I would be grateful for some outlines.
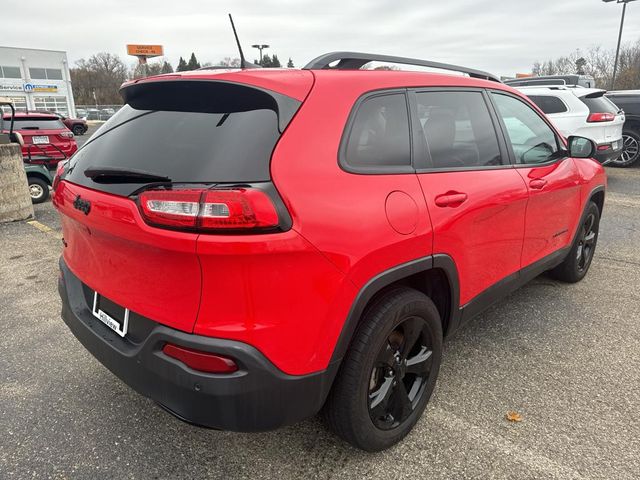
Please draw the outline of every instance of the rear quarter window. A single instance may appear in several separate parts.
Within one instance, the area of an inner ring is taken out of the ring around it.
[[[568,111],[567,107],[561,99],[555,96],[539,95],[532,95],[528,97],[546,114],[552,114],[563,113]]]
[[[348,170],[352,170],[364,173],[374,173],[388,171],[411,171],[411,152],[409,128],[409,118],[405,93],[385,93],[368,97],[357,104],[355,114],[347,126],[346,139],[343,143],[340,157],[342,165]]]

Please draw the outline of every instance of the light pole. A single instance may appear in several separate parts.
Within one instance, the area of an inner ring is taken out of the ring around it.
[[[270,46],[266,44],[255,44],[251,47],[258,49],[260,53],[260,58],[259,62],[261,66],[262,65],[263,53],[263,49],[269,48]]]
[[[610,90],[614,89],[615,82],[617,70],[621,40],[623,28],[626,9],[627,3],[636,0],[601,0],[606,3],[614,2],[623,4],[620,26],[615,57],[613,73],[611,83]]]

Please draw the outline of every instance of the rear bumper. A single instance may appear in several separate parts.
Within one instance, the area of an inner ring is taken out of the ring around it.
[[[62,318],[74,335],[96,358],[121,380],[138,392],[152,399],[181,419],[190,423],[213,428],[238,431],[263,431],[294,423],[317,413],[323,405],[337,371],[338,363],[332,364],[324,371],[302,376],[285,375],[256,349],[245,343],[184,333],[150,321],[150,327],[134,340],[119,337],[92,315],[86,300],[82,283],[60,259],[61,275],[58,286],[62,302]],[[162,347],[167,342],[232,357],[240,369],[232,374],[209,374],[196,371],[162,353]]]
[[[621,141],[620,146],[616,149],[613,148],[613,144],[611,143],[598,144],[597,147],[598,149],[594,157],[600,164],[605,165],[619,158],[623,150]],[[605,150],[598,150],[602,147],[609,147]]]

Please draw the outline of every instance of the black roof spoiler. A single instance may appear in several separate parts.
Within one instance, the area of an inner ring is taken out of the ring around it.
[[[487,72],[454,65],[437,62],[433,61],[386,55],[361,53],[359,52],[332,52],[320,56],[314,59],[302,68],[308,70],[332,69],[343,70],[357,70],[366,64],[373,61],[426,67],[458,72],[466,74],[474,78],[489,80],[501,83],[500,79],[496,76]],[[334,67],[330,66],[333,62],[338,62]]]

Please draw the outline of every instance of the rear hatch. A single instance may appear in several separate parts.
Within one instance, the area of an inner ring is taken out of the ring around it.
[[[77,145],[72,133],[57,116],[16,116],[14,123],[14,131],[20,132],[24,140],[23,153],[25,160],[35,163],[40,163],[54,166],[60,161],[69,158],[77,149]],[[5,117],[3,123],[3,129],[9,129],[10,120]]]
[[[202,274],[195,248],[200,234],[240,234],[244,224],[230,222],[236,207],[242,209],[277,193],[270,182],[270,159],[273,148],[301,102],[284,95],[259,88],[225,81],[197,80],[164,80],[129,85],[122,90],[126,105],[98,130],[63,169],[53,199],[61,214],[65,246],[63,254],[65,263],[84,284],[109,300],[138,314],[177,329],[191,332],[196,321],[202,290]],[[267,222],[261,225],[256,214],[250,228],[279,228],[280,218],[273,208],[266,214]]]
[[[603,90],[587,94],[579,97],[582,102],[588,107],[589,113],[587,120],[586,132],[576,132],[577,135],[583,135],[594,140],[598,144],[614,144],[614,150],[622,147],[622,131],[625,119],[623,111],[603,94],[607,93]]]

